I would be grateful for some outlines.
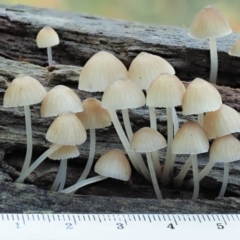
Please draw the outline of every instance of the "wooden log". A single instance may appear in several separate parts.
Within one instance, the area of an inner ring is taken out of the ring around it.
[[[78,191],[78,196],[68,196],[48,191],[57,173],[59,162],[55,161],[46,161],[37,168],[29,177],[24,185],[12,183],[19,175],[25,153],[26,141],[23,108],[3,108],[3,96],[8,85],[20,72],[36,78],[45,86],[47,90],[58,84],[63,84],[72,88],[81,98],[94,97],[101,99],[101,94],[91,94],[77,90],[78,80],[82,65],[96,52],[100,50],[107,50],[115,54],[128,66],[133,58],[141,51],[147,51],[164,57],[173,64],[177,71],[178,76],[184,80],[190,80],[196,77],[207,78],[209,70],[208,63],[208,48],[206,42],[196,42],[188,38],[186,29],[157,26],[150,26],[79,15],[20,6],[0,6],[0,30],[2,37],[0,41],[0,50],[5,58],[0,57],[0,195],[2,200],[0,206],[1,212],[26,212],[30,211],[73,212],[114,212],[123,213],[127,212],[198,213],[210,213],[237,212],[239,204],[239,163],[231,164],[230,183],[226,194],[227,198],[213,200],[217,197],[221,184],[222,165],[218,165],[203,182],[201,190],[200,199],[207,199],[196,202],[190,201],[192,192],[182,187],[176,189],[173,185],[167,186],[161,186],[163,197],[170,199],[160,203],[154,200],[155,196],[151,185],[134,171],[130,184],[108,179],[104,182],[89,186]],[[234,35],[230,41],[219,40],[219,44],[223,44],[220,48],[220,64],[219,83],[228,85],[229,87],[217,86],[225,103],[239,111],[239,89],[234,89],[229,86],[238,86],[238,70],[229,73],[233,66],[238,64],[238,59],[230,58],[227,54],[228,45],[238,36]],[[46,60],[45,50],[39,50],[35,44],[35,37],[40,28],[46,25],[50,25],[58,31],[61,39],[61,44],[53,49],[54,59],[61,64],[45,68],[41,67]],[[47,129],[53,119],[44,119],[39,116],[40,104],[31,107],[33,128],[34,160],[50,145],[45,139]],[[97,144],[96,159],[110,148],[123,148],[112,126],[104,130],[97,131]],[[81,153],[80,157],[69,162],[66,187],[75,183],[84,167],[88,154],[89,140],[80,149]],[[129,111],[134,131],[149,124],[148,108],[143,108]],[[157,109],[158,119],[158,129],[166,136],[166,114],[164,109]],[[175,172],[179,171],[186,158],[181,156],[177,158]],[[202,169],[208,160],[208,155],[201,155],[199,159],[199,165]],[[181,123],[187,119],[181,115],[180,108],[178,114]],[[235,79],[231,83],[227,82],[231,77]],[[223,61],[230,69],[223,67]],[[65,205],[61,206],[62,200],[66,201]],[[95,202],[96,207],[89,207]],[[17,60],[26,60],[30,62],[22,62]],[[224,204],[229,204],[223,210]],[[83,204],[79,211],[79,204]],[[91,171],[91,176],[95,175]],[[32,199],[37,199],[33,203]]]

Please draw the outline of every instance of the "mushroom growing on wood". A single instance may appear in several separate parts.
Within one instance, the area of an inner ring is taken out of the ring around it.
[[[228,23],[224,17],[219,13],[217,9],[212,6],[207,6],[198,13],[192,22],[189,32],[189,36],[195,39],[209,39],[210,47],[211,66],[210,69],[210,77],[209,79],[211,83],[216,83],[218,67],[218,56],[217,51],[216,38],[223,37],[231,33],[232,31]]]
[[[53,29],[49,26],[45,26],[44,28],[40,30],[36,38],[36,42],[38,47],[41,48],[47,48],[48,62],[50,67],[52,64],[52,52],[51,47],[59,44],[59,39],[58,35],[54,29]]]
[[[28,76],[24,75],[18,75],[12,82],[8,87],[5,93],[3,101],[3,105],[5,108],[23,106],[25,115],[26,132],[27,138],[27,149],[24,163],[21,172],[20,177],[24,171],[29,167],[31,161],[32,153],[32,131],[31,120],[30,105],[36,104],[41,102],[47,93],[45,89],[38,80]]]

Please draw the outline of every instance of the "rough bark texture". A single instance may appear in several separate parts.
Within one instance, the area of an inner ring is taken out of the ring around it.
[[[165,200],[161,202],[154,200],[155,196],[151,185],[134,171],[131,182],[125,183],[109,179],[79,190],[77,195],[65,195],[48,191],[57,173],[59,162],[47,160],[28,177],[25,185],[12,183],[18,176],[22,166],[26,148],[26,141],[23,108],[3,109],[3,97],[6,89],[11,80],[21,73],[37,78],[48,90],[59,83],[73,88],[82,99],[89,97],[101,98],[101,94],[91,94],[77,90],[78,80],[82,65],[95,53],[100,50],[107,50],[115,54],[128,66],[133,58],[141,51],[145,51],[159,55],[167,59],[175,67],[180,78],[186,80],[191,80],[196,77],[208,78],[209,72],[209,54],[207,41],[194,41],[187,36],[187,30],[173,27],[151,26],[97,18],[93,17],[18,6],[11,7],[1,6],[0,11],[0,53],[7,58],[0,58],[0,212],[59,212],[106,213],[211,213],[234,213],[239,212],[240,181],[238,176],[240,169],[239,163],[231,163],[229,184],[225,198],[215,200],[220,189],[223,169],[219,163],[202,183],[199,201],[195,202],[190,201],[192,192],[183,187],[177,188],[172,185],[160,187]],[[233,67],[240,65],[239,59],[229,57],[227,51],[238,35],[231,35],[218,41],[220,62],[219,83],[228,86],[217,86],[224,103],[240,111],[239,89],[230,87],[240,86],[238,70]],[[46,68],[42,67],[47,59],[45,50],[40,50],[36,47],[35,38],[38,31],[45,25],[50,25],[58,31],[61,41],[60,45],[53,48],[54,59],[60,64]],[[50,146],[45,139],[45,134],[52,120],[40,118],[39,113],[40,105],[33,105],[31,109],[33,129],[34,159]],[[97,142],[96,159],[110,148],[123,148],[112,126],[106,129],[97,131]],[[66,187],[75,183],[84,167],[88,156],[89,140],[79,148],[81,152],[80,157],[69,161]],[[143,108],[130,111],[130,117],[134,131],[149,124],[148,108]],[[158,125],[160,132],[166,135],[166,114],[164,109],[157,109]],[[181,156],[177,158],[175,170],[177,174],[187,157]],[[203,168],[208,160],[208,154],[199,155],[199,169]],[[183,117],[179,108],[178,115],[181,122],[195,117]],[[21,62],[15,60],[23,60],[31,62]],[[166,154],[163,150],[162,154],[163,158]]]

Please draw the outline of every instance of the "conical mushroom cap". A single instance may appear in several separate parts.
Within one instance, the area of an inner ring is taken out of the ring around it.
[[[175,71],[173,67],[164,59],[158,56],[144,52],[141,52],[132,62],[129,69],[128,74],[128,78],[135,82],[141,89],[147,90],[149,87],[151,83],[159,74],[164,73],[175,74]]]
[[[104,128],[111,125],[111,118],[109,113],[107,109],[103,108],[102,109],[101,102],[98,100],[93,98],[89,98],[83,101],[83,107],[84,111],[76,114],[83,124],[86,130],[87,129],[97,129]]]
[[[217,9],[212,6],[207,6],[199,12],[193,20],[189,31],[189,36],[196,39],[205,39],[222,37],[227,35],[231,33],[232,31],[228,23],[224,17],[219,13]]]
[[[79,156],[80,155],[79,151],[76,146],[70,146],[64,145],[58,149],[50,155],[47,157],[53,160],[62,160],[71,158],[75,158]],[[54,143],[53,145],[55,145]]]
[[[112,83],[105,91],[102,98],[102,107],[108,109],[116,110],[141,107],[146,104],[145,103],[145,97],[141,89],[132,81],[126,78],[123,78]]]
[[[215,111],[219,109],[222,103],[221,95],[218,91],[213,85],[206,81],[202,79],[198,78],[196,78],[189,84],[183,97],[182,104],[183,114],[185,115],[198,114],[206,112]]]
[[[240,55],[240,39],[238,39],[233,45],[230,50],[229,53],[229,55],[239,57]]]
[[[70,112],[66,112],[68,113],[63,113],[56,118],[52,123],[49,128],[46,135],[46,139],[50,142],[55,143],[61,145],[69,145],[73,146],[83,144],[86,140],[86,131],[83,125],[76,115]]]
[[[240,116],[238,112],[232,108],[224,104],[222,104],[220,108],[216,111],[207,113],[204,118],[204,122],[203,127],[209,139],[213,139],[221,137],[225,135],[232,134],[230,133],[240,132]]]
[[[100,51],[90,58],[83,68],[80,75],[78,88],[81,90],[92,92],[103,92],[110,84],[118,79],[123,77],[127,77],[127,70],[123,63],[112,54],[104,51]]]
[[[189,122],[184,123],[177,132],[173,140],[172,145],[172,153],[177,154],[197,154],[207,152],[209,148],[209,142],[206,134],[203,129],[202,129],[198,123],[191,121],[187,121]]]
[[[210,156],[209,160],[213,162],[231,162],[235,161],[240,160],[240,143],[236,138],[231,135],[228,135],[221,137],[214,140],[211,146],[210,151]]]
[[[44,87],[43,87],[39,81],[31,77],[24,75],[19,75],[13,80],[7,89],[5,93],[3,101],[3,105],[5,108],[12,107],[25,106],[40,103],[43,99],[47,93],[47,92]]]
[[[81,101],[77,94],[71,89],[67,87],[62,85],[58,85],[51,89],[44,98],[41,107],[41,117],[48,117],[57,116],[62,113],[65,112],[70,112],[68,111],[75,113],[84,111],[83,110],[83,109]]]
[[[128,181],[131,175],[131,168],[129,163],[127,159],[123,153],[121,151],[117,150],[111,150],[101,156],[97,162],[94,168],[94,171],[99,174],[106,177],[109,177],[125,181]]]
[[[53,30],[50,26],[46,26],[40,30],[36,38],[36,42],[38,47],[41,48],[45,48],[54,46],[59,44],[59,39],[58,35],[54,29]]]
[[[152,152],[166,147],[167,145],[165,138],[159,132],[154,129],[148,127],[144,127],[137,131],[133,136],[130,146],[131,149],[137,152]]]
[[[151,84],[147,92],[146,105],[152,107],[166,107],[164,108],[178,106],[182,104],[182,99],[185,92],[185,87],[181,81],[174,75],[168,74],[160,74]]]

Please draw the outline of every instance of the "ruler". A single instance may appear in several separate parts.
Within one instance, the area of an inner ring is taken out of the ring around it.
[[[156,240],[186,240],[190,239],[195,240],[240,240],[240,214],[225,214],[221,215],[217,214],[198,215],[166,214],[0,214],[0,239],[19,240],[19,239],[30,240],[42,239],[71,240],[77,240],[81,239],[86,240],[90,239],[97,240]]]

